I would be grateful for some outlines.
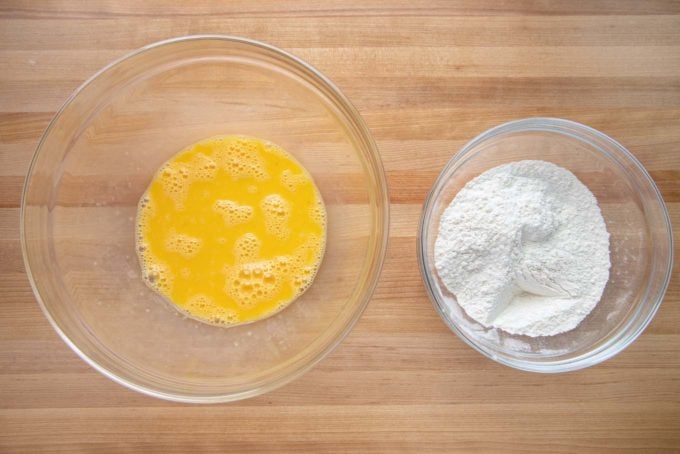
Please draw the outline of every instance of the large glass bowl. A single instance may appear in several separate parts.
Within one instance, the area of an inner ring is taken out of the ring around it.
[[[24,259],[36,297],[54,328],[74,351],[104,375],[137,391],[167,399],[192,402],[233,401],[266,392],[302,374],[336,346],[357,321],[368,302],[377,281],[386,248],[388,213],[386,184],[379,154],[365,124],[344,95],[317,70],[286,52],[255,41],[227,36],[192,36],[160,42],[138,50],[109,65],[80,87],[53,119],[38,146],[27,177],[22,201],[21,228]],[[211,326],[182,316],[142,282],[134,245],[136,205],[159,165],[189,144],[217,134],[249,135],[275,142],[296,157],[313,174],[328,211],[327,251],[314,283],[301,298],[273,317],[251,324],[228,328]]]
[[[633,155],[618,143],[604,134],[584,125],[570,121],[550,118],[533,118],[507,123],[488,130],[471,141],[449,161],[436,181],[424,205],[418,240],[418,252],[422,275],[431,298],[440,315],[449,328],[467,343],[491,359],[515,368],[538,372],[564,372],[594,365],[615,355],[636,339],[652,319],[662,300],[670,278],[672,263],[672,233],[668,213],[658,190],[650,176]],[[502,164],[527,159],[550,161],[573,172],[596,196],[610,235],[611,275],[600,302],[589,315],[576,329],[555,336],[535,337],[512,335],[496,328],[486,328],[468,317],[438,277],[434,264],[434,246],[442,214],[458,192],[472,179],[485,171]]]

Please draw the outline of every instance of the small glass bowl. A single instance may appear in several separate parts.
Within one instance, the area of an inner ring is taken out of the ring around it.
[[[670,279],[673,258],[672,233],[668,212],[656,185],[638,160],[620,144],[604,134],[587,126],[568,120],[549,118],[531,118],[506,123],[488,130],[471,141],[449,161],[435,182],[425,203],[419,229],[418,252],[422,276],[433,304],[448,327],[468,344],[486,356],[500,363],[522,370],[547,373],[571,371],[597,364],[619,353],[639,336],[652,319],[662,300]],[[512,335],[496,328],[486,328],[468,317],[440,280],[434,265],[434,246],[442,214],[456,195],[470,180],[489,169],[505,163],[528,159],[549,161],[572,171],[596,196],[609,232],[611,265],[610,277],[600,302],[576,329],[555,336],[535,337]]]
[[[362,118],[336,86],[311,66],[279,49],[248,39],[223,36],[192,36],[163,41],[140,49],[107,66],[80,87],[55,116],[40,141],[29,170],[22,199],[21,236],[25,264],[35,295],[49,321],[68,345],[88,363],[109,378],[140,392],[165,399],[188,402],[226,402],[254,396],[285,384],[317,363],[345,337],[362,313],[378,280],[386,248],[388,225],[388,204],[386,182],[377,148]],[[312,174],[326,204],[328,226],[325,256],[312,286],[290,306],[270,318],[249,324],[227,328],[208,325],[183,316],[143,283],[134,244],[137,203],[158,167],[175,153],[204,138],[228,134],[249,135],[272,141],[291,153]]]

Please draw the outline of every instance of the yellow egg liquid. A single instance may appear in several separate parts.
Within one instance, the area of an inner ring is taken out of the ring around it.
[[[324,254],[326,238],[326,211],[320,194],[308,172],[288,153],[274,144],[254,138],[238,136],[216,136],[185,148],[161,166],[139,202],[137,218],[137,250],[145,283],[192,318],[212,324],[234,325],[256,321],[276,313],[300,296],[312,283]]]

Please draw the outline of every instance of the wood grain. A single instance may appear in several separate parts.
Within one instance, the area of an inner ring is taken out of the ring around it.
[[[680,207],[680,1],[430,1],[261,2],[204,0],[196,2],[124,1],[4,1],[0,2],[0,328],[0,452],[169,452],[280,451],[393,452],[422,451],[577,452],[680,451],[680,282],[677,268],[663,305],[649,328],[629,349],[604,364],[573,374],[546,376],[518,372],[486,360],[447,330],[431,307],[416,269],[415,240],[420,206],[437,173],[456,149],[480,132],[503,121],[530,116],[558,116],[580,121],[610,134],[634,152],[656,180],[668,204],[679,245]],[[37,141],[54,112],[77,86],[99,68],[128,51],[162,38],[197,33],[241,34],[285,48],[319,68],[342,88],[365,118],[379,146],[390,185],[392,213],[389,250],[379,287],[361,321],[338,349],[306,375],[280,390],[236,404],[197,407],[160,401],[130,392],[93,371],[61,342],[39,310],[24,272],[19,243],[18,212],[22,183]]]

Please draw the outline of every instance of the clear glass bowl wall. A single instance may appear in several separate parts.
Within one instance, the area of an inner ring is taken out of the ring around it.
[[[436,181],[425,203],[419,232],[418,249],[422,274],[429,294],[438,312],[447,325],[467,343],[485,355],[501,363],[521,369],[539,372],[562,372],[594,365],[616,354],[636,339],[652,319],[662,300],[669,281],[672,264],[672,233],[666,208],[659,192],[650,176],[634,156],[618,143],[602,133],[584,125],[566,120],[550,118],[533,118],[512,122],[493,128],[474,139],[451,159]],[[546,337],[515,336],[498,329],[487,329],[468,317],[439,279],[434,264],[434,244],[442,214],[458,192],[472,179],[485,171],[502,164],[525,159],[550,161],[573,172],[596,196],[609,232],[611,265],[610,278],[600,302],[579,327],[564,334]]]
[[[27,178],[22,207],[22,237],[25,261],[36,295],[47,316],[64,340],[85,360],[107,376],[138,391],[168,399],[195,402],[229,401],[252,396],[282,385],[305,371],[331,350],[353,326],[367,303],[378,278],[386,245],[388,214],[386,186],[377,149],[357,112],[331,82],[305,63],[273,47],[240,38],[204,36],[176,39],[146,47],[106,67],[74,93],[50,125],[39,146]],[[274,317],[252,324],[224,329],[185,318],[144,285],[134,247],[136,204],[158,167],[172,155],[191,143],[218,134],[245,134],[273,141],[294,155],[313,175],[328,209],[328,237],[326,254],[314,284],[299,300]]]

